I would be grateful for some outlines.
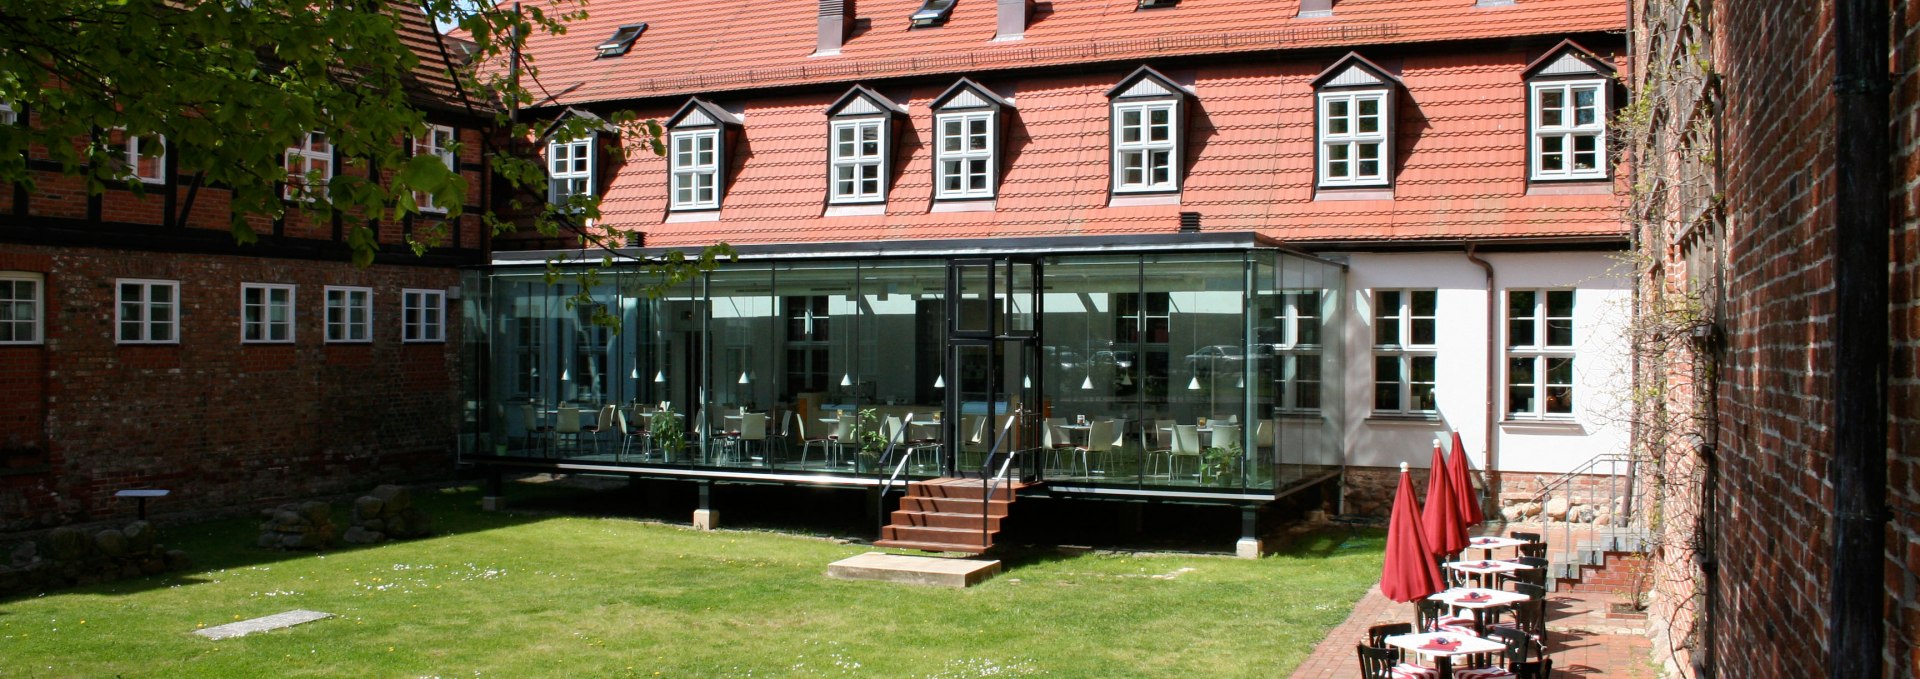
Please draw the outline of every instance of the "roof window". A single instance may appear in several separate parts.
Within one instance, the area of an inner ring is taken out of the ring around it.
[[[626,54],[649,25],[645,23],[621,25],[610,38],[596,46],[600,58],[620,56]]]
[[[932,27],[944,24],[950,16],[956,0],[926,0],[924,4],[910,16],[912,28]]]
[[[1148,9],[1175,6],[1179,0],[1138,0],[1137,5],[1137,9]]]

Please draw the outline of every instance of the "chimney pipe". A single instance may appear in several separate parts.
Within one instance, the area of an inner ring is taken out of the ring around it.
[[[1323,17],[1332,16],[1334,0],[1301,0],[1297,17],[1302,18]]]
[[[817,42],[815,56],[830,56],[839,54],[842,47],[854,24],[855,4],[854,0],[819,0]]]
[[[997,33],[994,41],[1004,41],[1023,40],[1024,30],[1029,24],[1033,10],[1033,0],[997,0]]]

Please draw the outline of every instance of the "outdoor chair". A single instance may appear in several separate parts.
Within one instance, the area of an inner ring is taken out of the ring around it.
[[[1511,539],[1520,540],[1525,542],[1540,543],[1544,542],[1543,538],[1541,533],[1518,531],[1509,531],[1509,536]]]
[[[1377,648],[1364,645],[1356,645],[1363,679],[1436,679],[1438,675],[1435,670],[1401,662],[1399,651],[1393,648]]]
[[[1521,632],[1505,629],[1488,630],[1487,639],[1501,643],[1505,648],[1500,653],[1500,664],[1495,665],[1483,657],[1475,659],[1480,667],[1455,670],[1454,675],[1455,679],[1513,679],[1517,676],[1514,669],[1543,655],[1543,650],[1538,641]]]
[[[1370,626],[1367,631],[1367,645],[1375,648],[1387,647],[1384,642],[1385,637],[1409,634],[1413,633],[1413,626],[1408,623],[1386,623]]]
[[[1544,585],[1536,585],[1524,582],[1512,582],[1512,588],[1515,593],[1527,595],[1532,600],[1543,600],[1546,592]]]
[[[1449,607],[1445,602],[1426,599],[1416,600],[1416,622],[1415,629],[1422,633],[1431,632],[1443,632],[1467,634],[1475,634],[1474,618],[1467,616],[1458,616],[1450,614]]]
[[[1518,555],[1523,557],[1544,558],[1546,553],[1547,546],[1544,542],[1534,541],[1517,546],[1516,551]]]
[[[1553,662],[1550,658],[1542,658],[1538,660],[1521,663],[1517,667],[1510,668],[1518,679],[1551,679]]]
[[[1511,621],[1490,625],[1488,629],[1513,629],[1527,634],[1537,639],[1543,639],[1545,632],[1545,599],[1531,599],[1527,601],[1517,602],[1508,606],[1511,613]]]

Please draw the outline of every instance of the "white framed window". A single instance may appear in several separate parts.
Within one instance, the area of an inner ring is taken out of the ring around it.
[[[325,309],[324,318],[326,343],[359,343],[371,341],[372,305],[373,289],[365,287],[327,286],[323,289]]]
[[[140,136],[127,134],[125,130],[116,128],[111,133],[111,150],[118,155],[117,162],[127,180],[151,184],[161,184],[165,182],[165,171],[167,148],[164,135]]]
[[[426,134],[413,140],[413,155],[431,155],[439,158],[448,170],[458,174],[457,161],[453,147],[458,138],[453,127],[442,125],[429,125]],[[447,207],[435,205],[432,194],[423,192],[415,192],[415,204],[422,212],[447,212]]]
[[[293,285],[242,283],[241,288],[241,342],[246,343],[291,343],[294,339],[294,303],[295,289]]]
[[[1388,100],[1386,91],[1318,93],[1319,109],[1319,182],[1321,186],[1337,187],[1350,186],[1378,186],[1387,184],[1390,147],[1388,133]]]
[[[1279,372],[1280,394],[1279,411],[1295,413],[1312,413],[1320,411],[1323,381],[1321,292],[1314,290],[1283,292],[1276,313],[1273,343],[1266,347]],[[1256,359],[1263,358],[1257,349]]]
[[[592,136],[577,139],[551,141],[548,145],[549,204],[564,205],[574,195],[593,196],[593,169]]]
[[[671,208],[681,210],[715,209],[719,207],[719,174],[718,159],[719,129],[700,129],[674,132],[670,134]]]
[[[0,345],[40,344],[43,340],[43,314],[44,276],[38,273],[28,272],[0,271]]]
[[[1531,147],[1530,170],[1532,180],[1603,179],[1608,176],[1605,160],[1606,141],[1607,81],[1600,80],[1533,82],[1529,84]]]
[[[289,200],[313,201],[326,195],[327,187],[333,173],[334,150],[326,133],[316,131],[304,134],[298,145],[285,149],[284,162],[287,175],[282,196]]]
[[[1574,333],[1573,314],[1576,291],[1564,289],[1516,290],[1507,291],[1507,417],[1515,419],[1566,419],[1572,417],[1574,404]]]
[[[830,189],[830,203],[857,203],[878,202],[884,200],[884,187],[886,148],[885,119],[837,120],[830,123],[831,142],[830,159],[831,184]]]
[[[1176,153],[1178,143],[1176,101],[1150,101],[1146,102],[1122,102],[1113,104],[1113,191],[1118,192],[1169,191],[1177,189]]]
[[[936,135],[936,199],[969,199],[994,197],[995,151],[998,142],[993,110],[961,113],[935,115]]]
[[[1374,325],[1374,412],[1381,414],[1432,414],[1437,412],[1436,395],[1437,291],[1431,289],[1385,290],[1373,291]]]
[[[118,344],[178,344],[178,282],[165,280],[116,279],[116,340]]]
[[[403,305],[403,342],[445,342],[444,324],[445,316],[445,292],[440,290],[420,289],[404,289],[402,293]]]
[[[18,115],[16,110],[10,103],[4,102],[0,102],[0,125],[14,125],[18,123]]]

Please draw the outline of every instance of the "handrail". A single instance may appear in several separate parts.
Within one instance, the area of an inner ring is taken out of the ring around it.
[[[1551,502],[1556,490],[1564,489],[1567,502],[1567,512],[1562,518],[1562,546],[1565,554],[1574,555],[1578,547],[1572,543],[1573,511],[1575,504],[1573,479],[1582,476],[1599,476],[1595,469],[1603,464],[1609,465],[1607,497],[1608,502],[1621,501],[1618,513],[1609,511],[1610,523],[1630,521],[1633,510],[1632,502],[1634,461],[1629,454],[1615,452],[1597,454],[1568,472],[1562,474],[1547,483],[1530,498],[1529,502],[1541,504],[1542,533],[1549,530],[1552,518],[1546,509]],[[1621,479],[1625,480],[1627,492],[1623,497],[1620,492]],[[1624,474],[1618,469],[1621,464],[1628,465]]]
[[[877,529],[875,534],[881,534],[886,523],[887,514],[885,507],[887,494],[912,458],[911,454],[902,457],[895,467],[892,473],[882,485],[878,494]],[[900,437],[908,427],[913,418],[913,413],[909,412],[903,420],[901,426],[888,437],[887,446],[880,458],[880,463],[884,465],[886,460],[890,460]]]
[[[1004,442],[1014,423],[1022,411],[1017,410],[1010,414],[993,444],[986,453],[981,469],[983,490],[982,495],[982,547],[985,548],[990,534],[990,503],[997,488],[993,483],[994,479],[1004,477],[1017,452],[1010,452],[1001,466],[998,474],[989,474],[992,469],[992,461],[995,454]],[[1008,484],[1010,493],[1011,480]]]

